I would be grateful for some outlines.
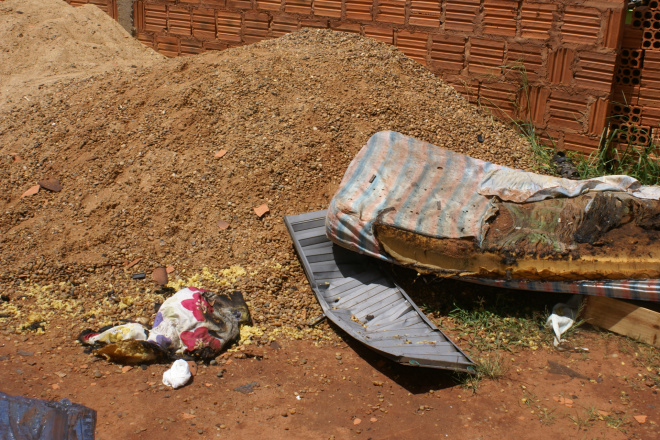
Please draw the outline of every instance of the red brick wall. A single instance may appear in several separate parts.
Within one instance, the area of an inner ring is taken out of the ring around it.
[[[531,120],[540,132],[558,146],[588,152],[594,149],[611,113],[609,104],[623,27],[626,1],[620,0],[328,0],[135,0],[134,5],[134,22],[140,40],[168,56],[184,55],[210,49],[220,49],[280,36],[304,27],[328,28],[361,34],[396,46],[410,57],[427,66],[474,102],[488,106],[498,117]],[[657,45],[653,34],[649,39],[651,45]]]
[[[621,48],[618,55],[614,78],[612,102],[609,113],[609,118],[612,128],[619,128],[618,138],[625,143],[629,142],[636,145],[645,146],[652,140],[660,146],[660,6],[658,0],[651,0],[647,6],[636,8],[626,21],[623,28]]]
[[[611,105],[611,100],[624,92],[628,103],[640,106],[640,124],[649,127],[660,122],[660,108],[654,104],[660,97],[660,40],[660,30],[644,21],[660,22],[660,15],[643,16],[645,12],[655,11],[656,0],[644,9],[638,26],[624,25],[627,0],[134,0],[134,24],[139,40],[168,56],[194,54],[206,50],[217,50],[280,36],[304,27],[327,28],[361,34],[396,46],[410,57],[425,65],[473,102],[487,106],[499,117],[532,121],[541,135],[559,147],[588,152],[598,147],[598,141],[615,110],[631,113],[631,109]],[[620,46],[639,49],[627,58],[641,56],[637,71],[638,83],[622,85],[621,75],[628,75]]]
[[[117,4],[116,0],[64,0],[73,6],[81,6],[87,4],[93,4],[97,6],[113,18],[118,20],[118,11]]]

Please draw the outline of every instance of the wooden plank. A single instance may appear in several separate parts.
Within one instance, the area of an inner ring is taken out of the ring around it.
[[[626,302],[612,298],[596,296],[588,296],[584,312],[584,320],[590,324],[640,341],[660,348],[660,313]]]

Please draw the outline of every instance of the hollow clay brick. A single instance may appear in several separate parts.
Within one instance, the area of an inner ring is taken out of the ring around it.
[[[135,1],[133,4],[133,25],[137,31],[144,31],[144,20],[145,16],[144,7],[144,1]]]
[[[521,120],[533,122],[539,128],[545,127],[546,123],[546,111],[548,100],[550,96],[550,90],[546,87],[528,87],[527,89],[523,88],[521,89],[519,101],[520,101],[520,111],[518,116]]]
[[[463,70],[465,59],[465,46],[468,38],[455,36],[445,36],[437,34],[433,36],[430,54],[432,68],[437,71],[448,73],[458,73]]]
[[[578,86],[607,93],[611,93],[616,58],[616,54],[612,53],[600,53],[583,51],[579,53],[574,76]]]
[[[315,0],[313,3],[313,11],[314,15],[335,18],[341,18],[341,2],[336,0]]]
[[[217,19],[216,23],[217,31],[217,38],[222,41],[228,42],[239,43],[242,41],[240,36],[241,30],[241,14],[237,12],[225,11],[218,10],[217,13]]]
[[[387,27],[371,26],[368,25],[364,27],[364,32],[365,36],[369,37],[382,42],[389,44],[393,44],[394,40],[394,31],[390,28]]]
[[[548,122],[549,127],[561,130],[566,129],[580,132],[584,130],[585,116],[587,113],[587,101],[588,97],[584,95],[575,95],[557,91],[552,91],[549,101],[548,108],[549,115]]]
[[[419,26],[436,27],[440,26],[441,10],[441,2],[438,0],[411,0],[410,9],[410,15],[408,23],[411,25]]]
[[[182,55],[192,55],[199,54],[205,51],[202,41],[191,39],[180,39],[180,51]]]
[[[156,50],[162,54],[170,57],[179,56],[179,41],[178,37],[161,35],[162,36],[156,36],[154,42],[155,42]]]
[[[345,18],[351,20],[372,21],[372,13],[373,1],[369,0],[344,0],[345,8]]]
[[[250,0],[227,0],[227,7],[231,9],[240,9],[247,10],[252,9],[252,4]]]
[[[500,35],[512,37],[516,35],[516,31],[518,10],[518,2],[514,2],[509,0],[484,0],[483,9],[484,13],[483,22],[483,32],[486,34]]]
[[[402,26],[405,22],[405,10],[406,0],[377,0],[377,5],[376,21],[386,23],[401,24]]]
[[[292,16],[288,16],[283,14],[277,14],[273,19],[271,26],[271,32],[273,37],[277,38],[287,34],[293,32],[297,31],[299,27],[299,22],[297,18]]]
[[[196,8],[192,10],[192,34],[196,39],[204,41],[205,40],[213,40],[216,36],[216,28],[215,11],[212,9]]]
[[[607,48],[611,48],[615,49],[619,46],[624,24],[625,11],[621,8],[618,8],[607,11],[607,17],[603,39],[603,46]]]
[[[519,86],[500,82],[495,82],[491,83],[482,83],[479,89],[479,103],[489,108],[494,115],[502,119],[507,120],[514,118],[517,111],[518,103],[518,96]]]
[[[590,154],[599,149],[600,142],[600,138],[591,136],[591,137],[583,134],[565,133],[563,139],[563,148],[567,150],[576,151],[581,152],[586,154]]]
[[[145,15],[144,22],[144,30],[150,32],[158,33],[163,32],[167,29],[167,10],[165,5],[145,3],[144,6]]]
[[[217,40],[212,40],[214,41],[204,41],[203,44],[205,50],[224,50],[230,47],[228,43]]]
[[[303,28],[326,29],[328,28],[329,24],[328,25],[328,20],[323,18],[319,18],[317,19],[301,19],[300,23],[300,27]]]
[[[429,34],[425,32],[411,32],[404,30],[400,30],[395,33],[395,45],[405,54],[409,57],[426,66],[426,57],[428,53],[428,44]]]
[[[542,73],[543,65],[543,55],[544,47],[532,44],[508,43],[505,56],[505,75],[507,79],[516,81],[527,82],[537,81]]]
[[[257,10],[264,11],[281,11],[283,4],[283,0],[256,0],[256,6]]]
[[[574,51],[570,49],[562,48],[554,52],[549,53],[547,70],[548,80],[553,83],[568,85],[572,80],[573,75],[572,70],[572,66],[574,58]]]
[[[244,16],[244,24],[243,37],[246,43],[251,43],[259,41],[267,37],[270,19],[268,14],[256,12],[246,12]]]
[[[609,99],[598,99],[590,105],[588,119],[588,131],[590,134],[599,135],[603,132],[607,122],[608,109],[609,105]]]
[[[484,39],[470,38],[471,43],[468,62],[468,69],[471,74],[496,75],[500,75],[502,70],[504,53],[504,42]]]
[[[614,102],[618,102],[631,104],[635,105],[639,102],[640,92],[640,86],[626,86],[614,84],[612,92],[611,99]]]
[[[479,12],[480,4],[480,0],[447,0],[445,7],[445,29],[455,31],[472,32],[474,28],[474,24]]]
[[[590,8],[574,6],[566,6],[563,17],[563,23],[561,26],[561,37],[563,41],[568,42],[582,44],[592,44],[597,42],[600,29],[601,19],[601,12],[594,8]]]
[[[523,38],[530,38],[546,40],[550,37],[549,33],[552,28],[557,10],[556,4],[546,3],[542,3],[522,2],[520,25],[521,27],[521,34]]]
[[[445,82],[453,87],[460,95],[473,104],[476,104],[478,100],[480,84],[478,81],[458,75],[442,75]]]
[[[312,0],[284,0],[285,5],[284,9],[286,13],[295,13],[305,15],[311,14],[312,10]]]
[[[357,23],[347,23],[339,21],[331,21],[330,25],[331,29],[338,31],[355,33],[360,35],[361,31],[361,25]]]
[[[143,44],[154,49],[155,49],[154,37],[153,34],[151,34],[143,32],[136,32],[136,38]]]
[[[168,33],[180,36],[192,36],[191,15],[190,10],[185,8],[174,6],[168,6]]]

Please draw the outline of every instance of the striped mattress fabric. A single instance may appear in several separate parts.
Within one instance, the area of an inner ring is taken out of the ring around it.
[[[326,234],[330,240],[345,248],[389,262],[396,263],[381,247],[374,235],[374,222],[433,238],[471,238],[480,244],[485,232],[486,221],[495,213],[494,198],[480,187],[495,173],[518,175],[515,170],[468,157],[392,131],[375,133],[350,164],[335,195],[330,203],[326,220]],[[509,288],[537,291],[582,294],[651,301],[660,301],[660,280],[619,280],[560,282],[501,280],[461,276],[461,280]],[[516,187],[522,191],[525,187],[512,183],[510,190]]]
[[[436,238],[473,238],[480,242],[484,220],[490,216],[494,209],[492,199],[478,193],[479,183],[491,170],[504,168],[497,165],[471,158],[395,132],[385,131],[374,134],[350,164],[343,178],[338,191],[330,203],[326,223],[326,233],[331,240],[346,248],[387,261],[392,261],[379,245],[373,234],[374,221],[408,231]]]

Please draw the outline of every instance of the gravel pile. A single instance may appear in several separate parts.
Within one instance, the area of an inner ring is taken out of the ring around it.
[[[0,323],[7,330],[44,327],[61,312],[48,317],[49,308],[67,309],[71,328],[93,327],[123,319],[151,320],[155,304],[169,293],[150,282],[151,269],[170,266],[170,288],[196,283],[208,288],[238,288],[247,295],[256,322],[263,329],[300,336],[307,322],[320,313],[283,225],[282,216],[326,208],[350,160],[374,132],[391,129],[455,151],[516,168],[530,169],[529,146],[518,134],[471,105],[429,71],[391,47],[356,35],[320,30],[305,30],[277,39],[220,52],[159,62],[155,67],[137,67],[90,76],[86,74],[42,87],[38,94],[5,107],[0,120],[0,159],[4,171],[0,178],[0,287],[12,300],[0,304]],[[22,198],[23,193],[43,178],[56,178],[64,188],[59,192],[42,191]],[[271,211],[259,218],[253,208],[266,203]],[[131,278],[137,272],[146,272],[146,281]]]

